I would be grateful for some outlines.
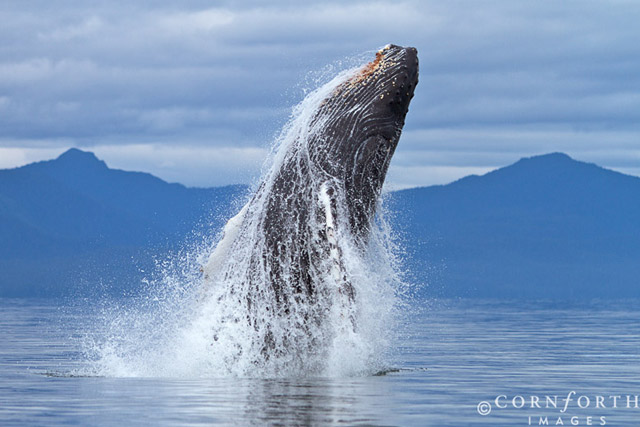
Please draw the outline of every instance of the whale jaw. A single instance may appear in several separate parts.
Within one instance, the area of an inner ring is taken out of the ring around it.
[[[365,236],[383,186],[387,171],[401,134],[418,79],[418,61],[416,48],[387,45],[376,53],[374,60],[364,66],[349,79],[337,87],[316,113],[315,121],[323,124],[323,131],[311,137],[309,141],[309,151],[315,164],[328,175],[343,185],[350,203],[350,222],[354,233]]]

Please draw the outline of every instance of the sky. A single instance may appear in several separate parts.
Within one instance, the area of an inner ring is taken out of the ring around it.
[[[640,176],[640,1],[516,1],[311,1],[152,1],[8,1],[0,3],[0,169],[56,157],[71,146],[94,152],[112,167],[149,172],[171,182],[200,187],[249,182],[258,178],[262,164],[279,131],[303,96],[341,70],[371,61],[377,49],[389,43],[417,47],[420,61],[420,79],[387,180],[390,189],[446,183],[470,174],[481,174],[524,157],[558,151],[626,173]]]

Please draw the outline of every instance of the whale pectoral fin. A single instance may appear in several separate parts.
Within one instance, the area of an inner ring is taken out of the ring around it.
[[[205,281],[207,281],[217,270],[221,268],[222,263],[227,257],[232,245],[240,231],[240,227],[244,219],[249,203],[247,203],[236,215],[227,222],[223,229],[221,238],[213,251],[209,257],[205,265],[201,266],[200,270],[203,274]]]
[[[336,233],[337,219],[337,207],[335,199],[335,190],[329,185],[325,183],[320,190],[320,203],[322,210],[324,225],[323,236],[326,240],[326,246],[330,263],[328,267],[330,276],[336,284],[338,293],[351,302],[355,299],[355,294],[353,285],[349,282],[343,260],[341,251],[338,245]]]

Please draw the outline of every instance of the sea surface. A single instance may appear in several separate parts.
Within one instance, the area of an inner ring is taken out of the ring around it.
[[[640,401],[636,406],[636,396],[640,395],[640,301],[596,301],[588,303],[477,301],[416,301],[396,333],[396,340],[387,369],[377,375],[337,378],[257,379],[219,378],[125,378],[82,376],[89,364],[82,347],[90,328],[99,326],[91,303],[0,299],[0,426],[49,425],[387,425],[446,426],[499,425],[640,425]]]

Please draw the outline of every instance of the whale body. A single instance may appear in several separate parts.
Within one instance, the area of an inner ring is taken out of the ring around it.
[[[322,351],[335,333],[323,326],[331,319],[342,321],[342,328],[353,334],[358,328],[357,313],[352,302],[359,297],[353,283],[355,275],[348,259],[357,258],[366,251],[380,195],[389,164],[398,142],[418,79],[418,62],[416,49],[389,45],[376,53],[374,61],[337,79],[300,104],[298,118],[285,129],[279,150],[274,154],[273,165],[244,207],[225,226],[222,236],[203,268],[206,297],[218,302],[216,316],[224,316],[221,326],[212,331],[213,339],[229,357],[238,359],[250,353],[247,364],[265,364],[278,358],[281,366],[308,362],[310,354],[316,355],[315,363],[322,363]],[[233,338],[241,327],[248,331],[244,339]],[[230,325],[238,325],[232,333]]]

